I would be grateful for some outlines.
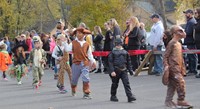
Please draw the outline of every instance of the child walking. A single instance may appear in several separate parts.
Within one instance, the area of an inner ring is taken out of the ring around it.
[[[71,68],[69,64],[69,53],[65,51],[64,52],[64,47],[62,43],[63,40],[64,42],[65,36],[63,34],[59,34],[57,38],[56,44],[57,42],[57,44],[53,51],[52,56],[53,57],[56,59],[57,68],[59,69],[58,72],[59,72],[58,74],[58,78],[57,87],[58,87],[60,92],[63,93],[67,92],[67,91],[64,86],[64,77],[65,71],[67,71],[70,83],[71,85],[71,78],[72,74],[71,72]]]
[[[22,81],[22,77],[26,75],[27,72],[28,74],[28,69],[26,65],[26,56],[24,51],[27,50],[28,50],[28,46],[25,44],[19,44],[13,48],[12,51],[14,54],[14,59],[13,57],[14,63],[14,65],[10,67],[8,72],[11,77],[12,78],[16,78],[18,83],[16,84],[20,85],[22,84],[21,79]]]
[[[95,68],[96,66],[96,64],[92,54],[91,48],[89,44],[84,40],[85,35],[87,34],[91,34],[91,32],[90,31],[85,29],[81,27],[78,27],[74,32],[73,34],[76,34],[77,38],[69,44],[67,43],[65,43],[65,51],[68,51],[66,52],[72,51],[73,55],[72,73],[72,79],[71,83],[72,91],[72,96],[74,96],[76,95],[78,80],[80,76],[81,76],[83,83],[83,94],[84,92],[83,98],[86,99],[91,99],[91,97],[90,92],[91,94],[90,87],[90,86],[89,70],[90,64],[92,68]]]
[[[186,34],[182,28],[183,27],[177,26],[175,25],[174,27],[173,25],[170,31],[172,39],[169,41],[167,41],[167,47],[164,55],[164,59],[163,64],[164,62],[164,67],[163,84],[166,85],[167,85],[167,95],[165,101],[165,105],[168,107],[175,108],[178,106],[182,106],[191,107],[191,105],[187,102],[185,100],[185,81],[183,77],[186,73],[185,65],[184,63],[182,51],[182,46],[180,42],[179,42],[181,39],[186,37]],[[173,97],[175,93],[176,90],[177,92],[178,97],[177,101],[177,105],[173,100]],[[166,35],[165,32],[164,35]]]
[[[118,102],[118,99],[116,95],[117,94],[117,90],[119,82],[120,78],[121,79],[125,89],[126,95],[128,99],[128,102],[131,102],[136,100],[136,99],[133,94],[132,95],[131,89],[127,72],[127,70],[129,71],[130,75],[133,75],[133,72],[131,64],[130,57],[127,51],[123,49],[122,44],[122,40],[119,38],[118,37],[115,41],[115,45],[116,45],[111,52],[108,57],[109,64],[110,70],[110,77],[112,81],[111,90],[111,94],[110,101]]]
[[[2,41],[0,43],[0,71],[4,72],[3,73],[2,76],[5,81],[9,80],[6,78],[6,72],[8,69],[8,65],[12,64],[12,61],[10,57],[8,52],[7,51],[6,52],[7,48],[6,44]]]
[[[29,60],[30,66],[34,67],[32,68],[33,70],[33,84],[32,84],[36,89],[40,88],[38,87],[41,86],[42,81],[42,77],[44,73],[44,66],[46,62],[47,58],[46,60],[46,52],[42,49],[42,45],[41,40],[37,37],[34,36],[33,39],[34,45],[34,49],[32,49],[32,52],[31,50]]]

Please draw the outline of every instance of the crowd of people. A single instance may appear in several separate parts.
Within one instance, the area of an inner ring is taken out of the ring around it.
[[[170,107],[178,105],[191,106],[185,100],[185,84],[183,76],[192,75],[196,75],[196,78],[200,78],[200,74],[197,70],[198,59],[199,55],[195,54],[187,54],[185,59],[183,58],[182,49],[199,49],[200,47],[199,43],[200,39],[200,8],[198,8],[194,11],[190,9],[183,12],[185,14],[187,21],[184,31],[181,26],[172,26],[170,30],[165,30],[162,23],[161,18],[158,14],[153,14],[150,18],[153,23],[148,40],[144,23],[139,21],[137,17],[133,16],[126,21],[126,28],[124,32],[121,31],[116,19],[112,18],[104,23],[105,30],[105,34],[103,34],[101,27],[97,25],[92,33],[85,23],[80,23],[78,27],[73,29],[65,29],[63,22],[57,22],[57,30],[55,34],[45,33],[38,34],[35,30],[25,32],[15,37],[14,41],[9,40],[8,36],[1,39],[0,48],[1,52],[0,53],[0,69],[3,73],[3,79],[7,80],[6,74],[12,76],[10,77],[16,78],[18,84],[22,84],[22,77],[26,75],[29,71],[29,67],[32,67],[33,79],[33,85],[37,90],[42,83],[42,78],[45,68],[52,68],[54,71],[54,77],[57,81],[57,87],[61,93],[66,93],[67,91],[64,84],[64,77],[65,71],[67,71],[71,85],[72,95],[76,95],[76,90],[79,77],[82,77],[84,98],[87,99],[91,99],[90,90],[90,82],[89,73],[93,72],[98,73],[104,72],[110,75],[112,81],[110,101],[118,101],[116,93],[118,87],[119,79],[121,79],[125,88],[129,103],[136,100],[136,99],[131,90],[127,71],[130,75],[134,75],[134,71],[139,67],[142,56],[136,55],[131,55],[126,51],[145,49],[156,51],[162,51],[163,46],[167,49],[164,57],[160,54],[155,54],[154,68],[151,74],[158,76],[163,75],[163,84],[167,85],[168,89],[165,104]],[[111,51],[108,57],[93,56],[92,51]],[[177,90],[178,96],[178,100],[177,104],[172,101],[175,90]],[[188,64],[188,72],[186,73],[185,66],[184,62]],[[181,42],[181,38],[185,38],[183,43]],[[98,63],[98,68],[96,65],[96,60]]]

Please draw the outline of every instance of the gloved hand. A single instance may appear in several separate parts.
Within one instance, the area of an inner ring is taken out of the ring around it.
[[[129,72],[131,76],[135,75],[135,72],[132,70],[129,71]]]

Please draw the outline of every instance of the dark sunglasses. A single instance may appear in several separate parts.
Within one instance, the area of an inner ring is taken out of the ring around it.
[[[196,11],[195,14],[198,14]]]

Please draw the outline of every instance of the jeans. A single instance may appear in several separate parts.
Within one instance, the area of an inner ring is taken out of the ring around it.
[[[160,73],[160,75],[163,71],[163,59],[162,54],[155,54],[154,57],[154,67],[153,72],[156,73]],[[157,47],[157,51],[161,51],[162,49],[162,45],[158,45]],[[153,46],[148,46],[147,49],[149,50],[153,50]]]
[[[197,74],[197,67],[198,61],[197,54],[187,54],[188,62],[189,67],[188,65],[189,69],[189,73],[193,73]],[[196,46],[194,45],[187,45],[187,48],[190,49],[196,49]]]

